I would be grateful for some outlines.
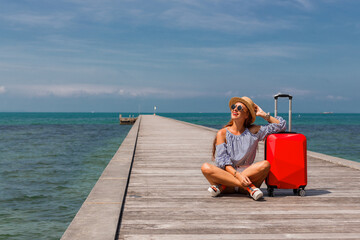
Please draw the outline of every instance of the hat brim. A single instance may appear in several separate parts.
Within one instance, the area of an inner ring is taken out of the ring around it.
[[[251,120],[251,124],[255,122],[256,116],[254,106],[250,105],[252,104],[250,103],[244,99],[239,97],[234,97],[230,99],[229,103],[229,107],[231,110],[231,106],[236,103],[239,102],[244,104],[248,109],[250,113],[252,119]]]

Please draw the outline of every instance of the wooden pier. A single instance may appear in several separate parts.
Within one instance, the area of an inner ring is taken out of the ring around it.
[[[360,239],[360,164],[355,162],[308,151],[308,184],[305,197],[294,196],[291,190],[275,190],[275,197],[266,197],[266,186],[262,185],[265,195],[264,201],[254,201],[246,196],[235,194],[212,198],[207,191],[209,185],[199,169],[204,162],[211,162],[211,144],[217,130],[154,115],[142,115],[138,119],[119,149],[103,173],[76,216],[61,239],[232,239]],[[256,161],[263,160],[263,145],[260,143]]]

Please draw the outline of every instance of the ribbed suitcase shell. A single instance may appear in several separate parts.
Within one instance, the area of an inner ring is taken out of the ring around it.
[[[302,134],[292,133],[286,132],[288,133],[282,133],[272,134],[267,137],[265,143],[265,158],[271,165],[270,171],[266,181],[268,188],[289,189],[304,189],[307,184],[307,148],[306,137]]]

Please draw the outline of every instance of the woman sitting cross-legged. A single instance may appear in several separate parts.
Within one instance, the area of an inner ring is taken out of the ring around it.
[[[258,189],[267,176],[270,168],[269,162],[265,160],[254,163],[257,147],[260,140],[264,140],[267,135],[283,131],[286,129],[286,121],[280,117],[275,118],[267,114],[248,97],[232,97],[229,103],[231,114],[231,120],[223,129],[219,130],[214,140],[213,149],[213,157],[216,163],[216,166],[208,163],[204,163],[201,168],[202,172],[211,185],[208,189],[212,196],[218,196],[221,192],[225,193],[238,192],[248,194],[255,200],[260,199],[263,195],[262,190]],[[269,124],[262,126],[253,124],[257,116],[264,118]]]

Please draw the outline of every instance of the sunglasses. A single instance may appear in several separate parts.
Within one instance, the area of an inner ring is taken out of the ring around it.
[[[244,108],[240,105],[236,106],[236,104],[233,104],[231,107],[232,110],[238,109],[236,110],[240,111]]]

